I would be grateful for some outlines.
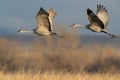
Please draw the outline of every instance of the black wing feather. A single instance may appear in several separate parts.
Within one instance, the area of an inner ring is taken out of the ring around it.
[[[51,30],[52,32],[51,25],[49,19],[49,13],[41,7],[37,14],[37,16],[42,15],[47,15],[43,18],[46,18],[49,25],[49,27],[48,27],[50,32]]]
[[[37,14],[37,17],[39,15],[43,15],[43,14],[47,15],[48,18],[49,14],[48,12],[47,12],[41,7]]]
[[[104,29],[105,28],[103,22],[94,14],[92,10],[88,9],[87,10],[87,14],[90,19],[91,25],[93,23],[97,24],[100,28]]]

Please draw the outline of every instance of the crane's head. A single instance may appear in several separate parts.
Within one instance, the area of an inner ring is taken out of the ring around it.
[[[25,30],[21,29],[16,32],[25,32],[23,31]]]
[[[75,23],[69,26],[73,27],[80,27],[80,24]]]

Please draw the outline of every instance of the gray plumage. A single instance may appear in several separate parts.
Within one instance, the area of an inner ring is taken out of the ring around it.
[[[116,36],[115,35],[110,33],[106,30],[109,22],[109,18],[107,9],[102,5],[97,5],[97,13],[95,14],[92,10],[88,8],[87,11],[88,19],[90,23],[91,24],[86,25],[82,25],[74,23],[72,26],[73,27],[84,27],[94,32],[102,32],[107,34],[113,38],[114,38],[118,37]]]
[[[35,29],[35,33],[42,35],[48,35],[52,34],[51,25],[49,19],[49,13],[46,11],[41,7],[40,10],[39,10],[37,15],[36,16],[37,24],[37,28]]]
[[[37,25],[36,28],[30,31],[26,31],[22,29],[18,30],[18,32],[24,33],[28,32],[26,33],[34,33],[38,35],[44,35],[42,36],[50,35],[55,36],[53,35],[60,37],[61,38],[64,36],[58,36],[57,33],[53,32],[53,21],[55,17],[57,14],[53,9],[49,9],[48,11],[45,10],[41,7],[36,16]]]

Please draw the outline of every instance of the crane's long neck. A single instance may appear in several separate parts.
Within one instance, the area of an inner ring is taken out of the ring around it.
[[[86,25],[80,25],[81,28],[88,28],[90,26]]]
[[[25,30],[23,31],[19,32],[21,33],[34,33],[34,31],[32,30]]]
[[[90,25],[84,25],[76,24],[77,27],[84,28],[89,28]]]

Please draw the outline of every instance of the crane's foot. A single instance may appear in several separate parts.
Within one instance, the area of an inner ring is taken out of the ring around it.
[[[116,39],[118,37],[116,35],[112,35],[112,38]]]

